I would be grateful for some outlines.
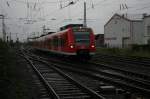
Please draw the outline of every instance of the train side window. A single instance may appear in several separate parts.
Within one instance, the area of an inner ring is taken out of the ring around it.
[[[55,48],[55,36],[53,39],[53,45]]]
[[[56,46],[56,42],[54,41],[56,41],[54,36],[53,41],[53,46],[55,47]]]
[[[63,40],[63,45],[64,47],[67,41],[67,34],[65,34]]]
[[[56,37],[54,37],[53,42],[54,47],[57,47],[58,45],[58,38]]]
[[[62,46],[66,45],[65,44],[65,39],[62,39]]]
[[[49,46],[52,46],[52,40],[50,38],[48,42]]]
[[[49,46],[49,39],[46,39],[46,46]]]
[[[46,42],[48,41],[44,40],[44,47],[46,47]]]
[[[61,44],[60,42],[61,46],[62,47],[63,47],[65,43],[63,38],[60,39]]]
[[[52,41],[52,45],[54,48],[54,38],[50,41]]]
[[[63,38],[60,38],[60,46],[63,47]]]
[[[58,37],[58,45],[60,48],[62,41],[61,42],[62,38],[60,37]]]
[[[58,47],[58,37],[56,37],[56,47]]]

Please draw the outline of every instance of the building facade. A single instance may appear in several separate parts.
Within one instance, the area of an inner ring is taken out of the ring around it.
[[[118,14],[116,14],[105,24],[104,29],[104,42],[106,46],[111,47],[120,47],[120,48],[124,47],[128,47],[132,45],[133,44],[143,44],[144,35],[143,32],[143,21],[141,20],[132,20]]]
[[[104,34],[97,34],[96,36],[95,34],[95,39],[96,47],[104,47]]]
[[[144,30],[144,41],[143,39],[144,43],[145,44],[150,44],[150,16],[146,16],[143,18]]]

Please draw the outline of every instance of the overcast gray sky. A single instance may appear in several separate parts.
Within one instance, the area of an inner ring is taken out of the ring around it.
[[[86,1],[87,3],[87,23],[89,27],[92,27],[95,33],[96,34],[100,33],[104,33],[104,24],[110,19],[113,14],[117,13],[121,14],[126,13],[130,16],[137,17],[143,14],[144,13],[150,13],[150,0],[0,0],[0,14],[4,14],[6,18],[5,21],[7,27],[6,29],[7,33],[12,32],[12,38],[15,39],[16,37],[16,32],[19,38],[20,36],[20,40],[26,39],[29,36],[34,36],[33,32],[37,33],[34,35],[38,35],[37,31],[38,32],[42,33],[42,26],[44,25],[49,28],[53,31],[57,31],[59,27],[70,23],[83,23],[83,2]],[[71,1],[77,2],[73,5],[65,7]],[[2,27],[1,22],[2,24],[1,19],[0,22],[0,32]]]

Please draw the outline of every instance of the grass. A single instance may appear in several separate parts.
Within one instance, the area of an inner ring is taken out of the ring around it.
[[[0,42],[0,98],[3,99],[31,99],[32,97],[32,79],[28,72],[27,67],[20,62],[18,57],[15,52],[15,50],[9,48],[9,46],[5,43],[1,41]]]
[[[125,49],[121,48],[123,49],[115,48],[97,48],[96,53],[97,51],[97,55],[99,53],[104,54],[117,55],[121,55],[129,57],[145,57],[150,58],[150,51],[144,50],[137,50],[127,49],[123,48]]]

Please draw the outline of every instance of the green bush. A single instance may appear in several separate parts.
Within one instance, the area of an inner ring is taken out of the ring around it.
[[[117,55],[121,55],[129,57],[137,56],[140,57],[150,57],[150,46],[149,45],[145,45],[139,46],[140,45],[135,45],[131,48],[97,48],[97,51],[96,51],[98,55],[99,53],[102,54]]]
[[[142,50],[149,51],[150,49],[150,45],[132,45],[132,50],[134,51],[138,51]]]

